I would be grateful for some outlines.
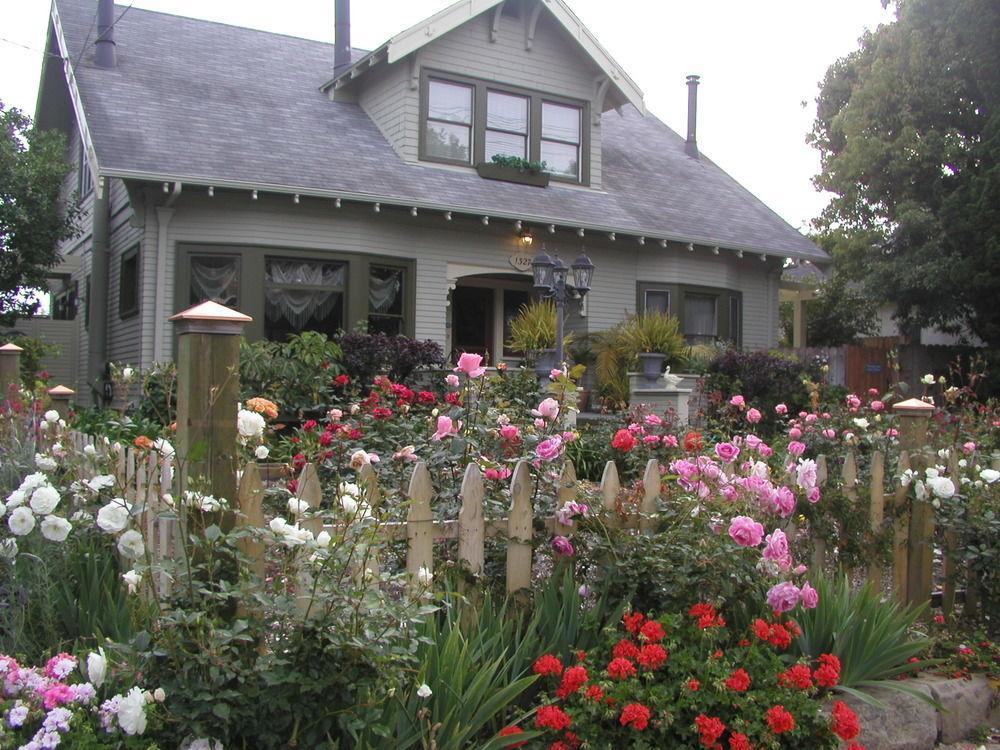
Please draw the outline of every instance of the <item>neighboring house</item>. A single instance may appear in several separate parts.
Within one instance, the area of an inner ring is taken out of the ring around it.
[[[583,313],[572,312],[568,325],[578,332],[605,330],[636,309],[668,310],[678,316],[690,341],[729,340],[753,349],[776,344],[779,281],[785,258],[825,260],[823,253],[696,149],[695,126],[696,78],[689,79],[689,132],[686,140],[645,111],[642,92],[561,0],[462,0],[370,51],[350,49],[347,0],[338,0],[338,43],[333,45],[89,0],[54,0],[36,118],[37,126],[67,131],[78,166],[65,190],[82,194],[87,231],[63,252],[81,260],[63,294],[79,298],[79,392],[99,382],[109,360],[146,367],[171,358],[174,344],[169,315],[202,299],[213,298],[253,316],[247,336],[279,338],[303,328],[332,332],[366,322],[371,329],[436,340],[448,350],[484,351],[499,359],[510,318],[532,293],[529,260],[542,245],[569,263],[584,249],[598,268]],[[546,161],[552,177],[547,188],[482,178],[475,168],[496,153]]]

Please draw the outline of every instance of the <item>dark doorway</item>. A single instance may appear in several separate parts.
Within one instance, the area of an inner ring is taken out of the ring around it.
[[[495,357],[495,352],[493,339],[494,321],[494,290],[489,288],[457,286],[452,293],[452,340],[455,353],[465,352],[488,355],[491,362]]]

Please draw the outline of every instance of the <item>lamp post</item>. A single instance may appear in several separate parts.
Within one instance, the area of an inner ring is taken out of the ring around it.
[[[534,257],[532,264],[534,287],[541,297],[553,299],[556,307],[556,366],[562,366],[564,359],[564,317],[567,300],[576,300],[581,302],[590,290],[595,266],[581,249],[580,254],[569,268],[557,255],[554,259],[547,254],[543,245],[542,251]]]

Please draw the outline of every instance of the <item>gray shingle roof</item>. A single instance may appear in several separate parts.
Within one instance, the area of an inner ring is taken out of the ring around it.
[[[358,104],[330,101],[319,89],[332,72],[334,45],[133,8],[122,17],[115,28],[119,67],[102,70],[91,65],[92,49],[86,50],[75,72],[101,170],[114,174],[134,173],[199,182],[279,186],[303,191],[338,191],[392,202],[436,205],[546,223],[570,224],[795,257],[826,259],[825,254],[707,158],[691,159],[684,151],[684,139],[653,116],[642,117],[632,106],[603,115],[603,191],[551,186],[544,190],[482,179],[475,174],[404,163]],[[77,59],[89,33],[92,48],[95,0],[56,0],[71,57]]]

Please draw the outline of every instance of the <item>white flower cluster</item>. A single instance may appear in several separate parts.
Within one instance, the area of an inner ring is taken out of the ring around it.
[[[57,489],[50,484],[47,476],[43,473],[28,474],[18,488],[9,494],[4,502],[0,502],[0,519],[9,512],[7,524],[11,534],[22,537],[32,533],[37,523],[44,538],[53,542],[64,542],[72,528],[72,524],[64,518],[53,513],[62,499]],[[2,555],[11,557],[16,555],[16,541],[10,540],[4,544]]]
[[[275,534],[277,541],[290,548],[307,546],[323,549],[329,546],[331,539],[330,534],[324,530],[315,535],[309,530],[300,526],[296,523],[290,523],[282,517],[276,517],[270,521],[269,528]]]
[[[119,534],[117,547],[120,553],[127,558],[134,559],[141,557],[145,552],[145,548],[142,534],[134,529],[127,529],[132,513],[132,505],[126,499],[118,497],[111,500],[98,510],[96,521],[98,527],[103,531],[110,534]]]

